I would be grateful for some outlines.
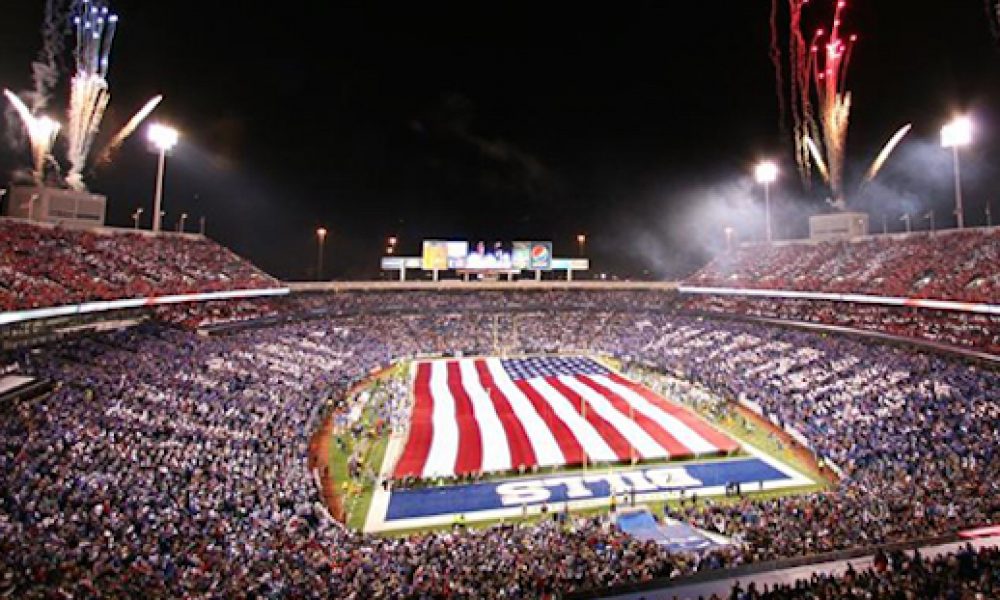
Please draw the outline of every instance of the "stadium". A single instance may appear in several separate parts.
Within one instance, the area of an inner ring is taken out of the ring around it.
[[[954,226],[919,230],[870,231],[868,211],[843,206],[833,131],[809,124],[825,142],[822,161],[833,200],[798,223],[808,235],[776,235],[789,213],[772,223],[770,188],[779,175],[771,161],[756,165],[753,184],[763,193],[746,236],[733,242],[735,224],[709,252],[677,277],[607,275],[626,247],[587,249],[601,234],[521,233],[502,239],[427,231],[402,243],[395,233],[366,256],[368,277],[346,276],[325,244],[338,230],[309,226],[305,260],[287,239],[272,253],[244,243],[239,225],[189,233],[184,212],[173,232],[162,222],[166,157],[196,177],[177,132],[155,123],[147,135],[158,164],[151,227],[85,185],[90,142],[72,138],[58,146],[40,111],[20,103],[34,169],[10,177],[0,224],[0,595],[13,598],[825,598],[998,598],[1000,587],[1000,228],[964,213],[958,188]],[[108,54],[117,19],[105,2],[68,6],[83,37],[75,52],[93,56],[73,84],[107,92]],[[310,277],[275,276],[257,265],[282,263],[271,254],[309,264]],[[109,157],[161,103],[157,95],[109,143]],[[248,232],[254,238],[282,238],[277,224]],[[65,174],[54,154],[68,148]],[[84,99],[74,86],[69,111]],[[677,243],[693,246],[694,229]]]

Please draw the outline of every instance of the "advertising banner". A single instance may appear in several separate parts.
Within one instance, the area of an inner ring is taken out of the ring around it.
[[[552,241],[541,242],[537,241],[531,243],[530,256],[530,264],[529,268],[532,270],[551,270],[552,266]]]
[[[515,241],[512,245],[512,265],[514,269],[521,270],[529,270],[531,263],[531,249],[532,243],[527,241]]]

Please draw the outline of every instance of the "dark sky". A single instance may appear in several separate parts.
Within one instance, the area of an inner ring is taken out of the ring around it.
[[[404,254],[417,255],[421,239],[554,239],[557,256],[575,253],[575,233],[586,231],[595,270],[634,276],[676,276],[696,265],[713,246],[687,225],[705,192],[749,188],[746,175],[759,155],[779,157],[785,176],[774,192],[778,208],[792,211],[777,231],[802,234],[806,212],[821,209],[823,190],[805,191],[793,172],[790,137],[779,130],[773,70],[768,58],[769,0],[601,3],[525,2],[404,3],[286,2],[249,10],[242,7],[258,3],[115,0],[112,7],[122,16],[109,76],[113,97],[102,140],[156,92],[167,97],[155,116],[182,129],[183,141],[169,160],[165,208],[171,225],[181,211],[207,216],[209,234],[282,278],[308,278],[315,262],[315,227],[331,229],[327,266],[335,277],[374,277],[386,236],[399,234]],[[959,110],[972,110],[978,127],[976,147],[968,156],[968,221],[978,225],[988,196],[1000,194],[1000,174],[990,166],[999,155],[1000,59],[981,0],[853,0],[844,27],[861,35],[849,79],[855,102],[848,155],[869,160],[898,126],[911,121],[915,127],[886,178],[887,195],[920,211],[935,207],[939,224],[949,222],[950,156],[935,146],[940,123]],[[135,206],[150,206],[156,163],[139,134],[129,141],[111,166],[88,175],[92,189],[109,195],[109,222],[126,226]],[[21,91],[30,87],[30,64],[39,50],[43,1],[17,0],[0,17],[0,85]],[[27,162],[26,151],[0,145],[0,172],[6,174]],[[814,0],[807,18],[818,26],[830,17],[831,1]],[[933,166],[933,179],[911,177],[924,152]],[[65,76],[52,104],[65,107]],[[735,223],[744,239],[758,233],[750,225]]]

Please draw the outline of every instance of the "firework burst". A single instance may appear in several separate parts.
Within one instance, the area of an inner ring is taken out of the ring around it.
[[[4,89],[4,94],[20,117],[27,133],[33,161],[33,176],[37,183],[41,184],[44,180],[46,161],[51,153],[52,145],[60,128],[60,124],[47,116],[35,116],[20,98],[9,90]]]
[[[803,182],[809,186],[814,167],[832,191],[831,205],[838,207],[846,207],[844,175],[848,132],[852,106],[851,92],[847,88],[848,73],[857,36],[842,34],[842,16],[847,7],[847,0],[837,0],[830,29],[817,29],[808,43],[803,33],[803,12],[810,0],[788,0],[789,18],[788,44],[790,109],[793,131],[795,157]],[[780,0],[772,0],[770,56],[775,69],[777,87],[780,93],[785,88],[777,19]],[[910,129],[907,124],[894,135],[875,159],[865,176],[862,185],[872,180]],[[785,114],[785,99],[779,92],[779,114]]]
[[[76,43],[74,54],[76,70],[71,82],[71,91],[66,134],[70,167],[66,179],[69,186],[75,189],[85,189],[82,176],[90,149],[110,99],[107,81],[110,54],[118,19],[101,0],[82,0],[74,20]]]
[[[829,30],[818,29],[808,43],[802,32],[803,11],[809,0],[788,0],[790,21],[789,30],[789,77],[790,101],[796,158],[802,178],[808,185],[814,165],[829,185],[836,202],[842,202],[844,195],[844,160],[851,107],[851,95],[846,87],[851,55],[857,36],[843,37],[841,32],[842,14],[846,7],[846,0],[838,0],[835,6],[832,25]],[[778,0],[773,0],[771,16],[772,36],[771,58],[774,63],[779,86],[783,87],[780,53],[776,52]]]
[[[163,95],[157,95],[146,103],[126,124],[114,137],[110,143],[105,147],[97,161],[98,164],[106,164],[110,162],[113,155],[117,149],[141,124],[155,109],[163,99]]]
[[[887,160],[896,147],[908,133],[913,124],[907,124],[898,130],[881,151],[873,162],[866,174],[862,184],[863,185],[871,181],[876,177]]]

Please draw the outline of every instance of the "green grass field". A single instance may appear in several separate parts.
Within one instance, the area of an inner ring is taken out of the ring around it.
[[[335,440],[330,446],[330,462],[333,477],[337,484],[338,492],[343,495],[347,526],[354,529],[363,529],[374,492],[373,481],[369,474],[353,480],[348,479],[348,460],[359,446],[362,452],[362,473],[377,472],[381,469],[389,439],[388,431],[380,436],[355,439],[349,434],[340,435],[341,444]],[[736,439],[751,445],[762,452],[794,468],[817,482],[813,485],[762,492],[745,491],[744,496],[762,499],[808,493],[827,487],[814,462],[805,460],[782,443],[770,430],[753,424],[738,414],[732,413],[717,420],[706,414],[701,416]],[[481,528],[504,522],[535,523],[552,515],[528,515],[511,519],[478,521],[469,525]],[[369,406],[363,412],[361,421],[366,431],[373,426],[378,410],[378,406]],[[661,464],[691,464],[695,462],[724,461],[730,457],[710,457],[689,461],[643,463],[646,467]],[[413,530],[394,530],[386,535],[403,536],[421,531],[448,530],[452,524]],[[527,478],[550,472],[570,473],[583,471],[582,466],[541,471],[522,475]],[[610,505],[602,507],[571,511],[575,515],[590,515],[608,513]],[[662,514],[664,504],[677,505],[678,501],[673,500],[665,502],[644,502],[655,514]],[[633,469],[632,465],[596,466],[601,472]],[[721,504],[737,502],[739,497],[712,497],[713,502]],[[401,376],[407,372],[406,365],[402,365],[386,376]],[[490,479],[513,480],[520,476],[507,474],[496,476]],[[377,385],[372,381],[369,386]]]

